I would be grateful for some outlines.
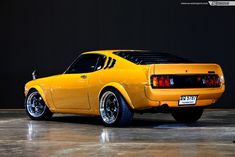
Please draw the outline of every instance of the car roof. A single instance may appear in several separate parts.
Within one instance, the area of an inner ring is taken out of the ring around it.
[[[126,51],[130,52],[143,51],[147,51],[145,50],[134,50],[126,49],[128,50],[122,49],[115,49],[113,50],[100,50],[90,51],[84,52],[81,54],[86,54],[95,53],[109,55],[113,53],[114,52]]]

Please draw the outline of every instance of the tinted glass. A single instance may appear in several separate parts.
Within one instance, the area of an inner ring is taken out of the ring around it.
[[[168,53],[163,53],[148,51],[122,51],[118,52],[115,52],[113,53],[132,62],[136,64],[140,64],[144,65],[149,64],[159,64],[176,63],[191,63],[193,62],[186,59],[179,57],[176,56]]]
[[[107,56],[100,55],[99,56],[95,70],[99,70],[103,68],[105,63],[106,57]]]
[[[77,60],[73,63],[67,71],[66,73],[87,73],[92,72],[96,70],[98,70],[102,68],[103,68],[104,63],[105,59],[104,56],[103,56],[96,54],[85,54],[80,56],[79,56]]]

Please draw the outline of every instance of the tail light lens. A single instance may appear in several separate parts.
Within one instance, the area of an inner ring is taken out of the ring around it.
[[[156,75],[152,75],[151,78],[151,84],[153,88],[165,88],[172,87],[174,85],[174,81],[173,78],[172,78],[168,75],[162,75],[160,76]]]
[[[219,76],[217,75],[205,75],[207,76],[203,76],[200,82],[199,80],[199,83],[203,84],[203,86],[208,87],[220,87],[221,85],[221,81]]]
[[[164,85],[165,87],[169,87],[170,85],[170,81],[169,76],[166,76],[164,79]]]
[[[158,78],[157,77],[153,77],[152,80],[152,82],[153,86],[157,87],[159,83],[158,80]]]
[[[164,77],[162,75],[159,79],[159,87],[163,87],[164,85]]]

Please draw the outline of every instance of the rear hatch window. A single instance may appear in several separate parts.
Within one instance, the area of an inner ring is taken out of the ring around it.
[[[146,65],[149,64],[162,64],[179,63],[193,63],[193,61],[176,56],[168,53],[164,53],[151,51],[119,51],[117,52],[112,52],[115,54],[123,58],[136,64]]]

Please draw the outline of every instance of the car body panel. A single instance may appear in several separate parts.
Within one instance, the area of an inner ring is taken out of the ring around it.
[[[115,51],[127,51],[125,50],[101,50],[97,51],[93,51],[84,53],[82,54],[101,54],[116,60],[114,67],[110,68],[104,68],[90,73],[72,74],[67,74],[65,73],[58,75],[32,80],[25,85],[25,96],[30,89],[36,89],[42,96],[46,104],[52,112],[69,113],[74,113],[99,115],[99,98],[103,89],[110,87],[117,89],[121,94],[129,106],[134,110],[141,110],[160,106],[166,104],[170,107],[182,107],[178,105],[179,97],[183,95],[197,95],[198,97],[197,103],[192,106],[207,106],[216,102],[225,90],[225,82],[222,71],[220,66],[216,64],[161,64],[139,65],[133,63],[112,53]],[[221,83],[221,87],[217,88],[169,89],[152,89],[149,76],[156,74],[206,74],[211,71],[218,74],[222,81]],[[108,64],[108,59],[106,59],[104,67]],[[86,78],[81,78],[82,75],[86,75]]]
[[[85,74],[62,74],[55,77],[51,83],[51,93],[53,100],[54,104],[56,104],[56,108],[60,109],[64,109],[68,108],[73,109],[88,109],[90,108],[89,104],[88,95],[88,87],[87,89],[88,84],[88,80],[86,79],[82,79],[81,76]],[[79,99],[81,97],[84,99]]]

